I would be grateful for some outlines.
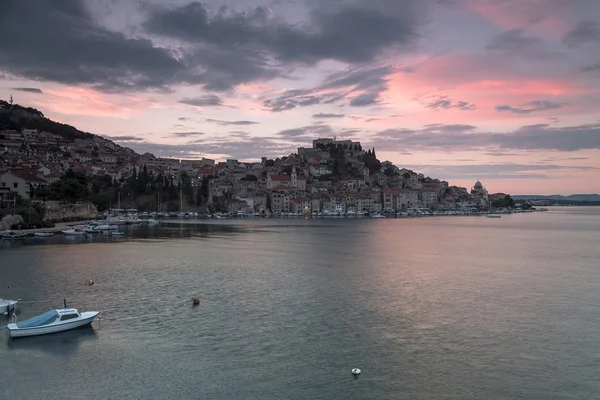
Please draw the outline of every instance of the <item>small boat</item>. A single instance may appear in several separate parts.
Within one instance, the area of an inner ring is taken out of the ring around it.
[[[36,237],[45,238],[49,237],[53,237],[54,233],[48,232],[34,232],[33,236]]]
[[[100,231],[105,231],[116,230],[118,229],[118,225],[112,224],[103,224],[101,225],[95,226],[94,229]]]
[[[501,215],[497,214],[489,214],[488,213],[487,218],[501,218]]]
[[[2,239],[4,240],[8,240],[25,239],[26,237],[26,233],[17,233],[13,231],[11,231],[7,233],[2,235]]]
[[[113,236],[121,236],[125,235],[125,232],[117,231],[114,231],[110,232],[110,235]]]
[[[10,300],[0,299],[0,315],[6,313],[10,313],[10,311],[15,310],[17,306],[18,300]]]
[[[56,309],[50,310],[42,314],[20,322],[15,322],[7,325],[10,337],[19,337],[32,336],[62,332],[90,325],[99,314],[98,310],[80,313],[77,309],[68,308]]]
[[[62,233],[66,235],[86,235],[86,231],[79,228],[70,228],[72,229],[63,230]]]
[[[377,214],[373,214],[372,217],[373,218],[386,218],[385,216],[380,213],[375,213]]]

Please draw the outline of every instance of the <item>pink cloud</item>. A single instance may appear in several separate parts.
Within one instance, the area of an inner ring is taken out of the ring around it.
[[[545,72],[531,73],[520,71],[500,56],[487,54],[450,54],[431,58],[423,63],[412,73],[397,72],[389,77],[389,88],[382,96],[385,107],[392,111],[405,114],[404,123],[409,123],[414,126],[433,122],[448,123],[474,123],[479,121],[486,124],[496,124],[501,122],[510,128],[511,124],[507,119],[518,119],[518,125],[539,122],[540,117],[554,116],[558,107],[562,115],[587,115],[598,107],[600,100],[594,97],[598,89],[584,80],[579,81],[571,74],[564,74],[560,66]],[[541,101],[551,102],[561,106],[554,108],[540,109],[530,113],[499,113],[495,107],[503,105],[515,108],[529,109],[528,103]],[[377,125],[382,127],[391,121],[380,121]]]
[[[501,1],[493,0],[466,0],[464,4],[469,11],[491,21],[495,24],[505,29],[517,29],[527,27],[533,31],[559,37],[567,31],[575,17],[573,10],[575,8],[571,2],[562,0],[505,0]]]
[[[106,117],[129,118],[137,112],[143,109],[161,107],[158,102],[135,95],[112,95],[102,94],[93,90],[82,87],[62,87],[59,89],[45,89],[46,95],[42,101],[39,100],[32,102],[37,106],[56,113],[71,115],[94,116]]]

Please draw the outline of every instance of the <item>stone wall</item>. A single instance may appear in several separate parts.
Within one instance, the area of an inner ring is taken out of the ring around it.
[[[46,202],[46,209],[44,217],[44,221],[55,222],[67,221],[88,220],[96,219],[100,217],[100,214],[97,209],[93,204],[88,202],[75,204],[52,202]]]
[[[6,215],[0,222],[0,231],[3,231],[10,230],[12,225],[16,224],[23,223],[23,217],[19,215]]]

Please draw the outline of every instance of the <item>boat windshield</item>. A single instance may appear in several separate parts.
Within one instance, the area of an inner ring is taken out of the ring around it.
[[[17,323],[17,328],[26,328],[37,327],[49,324],[55,321],[59,316],[58,312],[55,310],[50,310],[45,313],[23,321]]]

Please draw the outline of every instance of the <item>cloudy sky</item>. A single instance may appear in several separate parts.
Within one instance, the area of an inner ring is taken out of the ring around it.
[[[49,117],[110,138],[137,151],[181,158],[209,157],[248,160],[285,155],[319,137],[351,138],[377,150],[378,158],[468,187],[479,179],[491,190],[517,194],[600,193],[600,0],[208,0],[194,3],[187,0],[3,0],[0,4],[0,98],[7,99],[12,94],[17,103],[38,108]]]

